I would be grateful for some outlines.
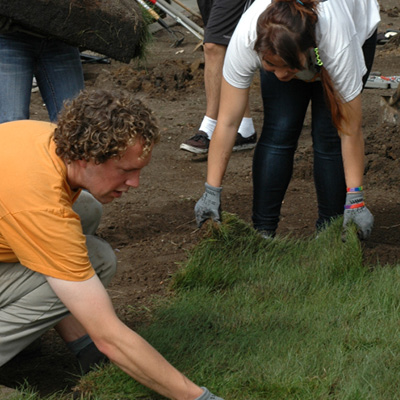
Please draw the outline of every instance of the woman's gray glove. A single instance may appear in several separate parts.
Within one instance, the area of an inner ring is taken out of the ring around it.
[[[348,192],[346,196],[346,201],[345,205],[343,226],[344,230],[344,235],[350,222],[354,222],[358,229],[357,232],[359,239],[367,239],[370,235],[373,227],[374,219],[372,214],[365,205],[364,198],[362,190],[354,192]]]
[[[203,387],[201,388],[204,390],[203,394],[199,397],[194,400],[224,400],[221,398],[216,396],[210,392],[209,391],[207,388]]]
[[[195,206],[194,210],[197,224],[199,229],[207,219],[211,219],[217,222],[221,222],[221,195],[222,187],[214,187],[205,183],[205,191],[202,197],[198,201]]]

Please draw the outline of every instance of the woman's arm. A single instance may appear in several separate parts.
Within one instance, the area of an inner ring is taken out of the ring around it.
[[[361,95],[358,95],[355,99],[343,105],[346,118],[347,118],[342,127],[341,140],[343,163],[347,188],[351,188],[362,186],[364,170],[364,140],[362,130],[362,118]]]
[[[344,219],[343,223],[344,229],[343,238],[345,238],[348,225],[352,221],[357,227],[357,232],[361,240],[368,238],[372,230],[374,221],[374,217],[365,205],[363,188],[362,188],[364,169],[364,140],[362,132],[362,118],[361,95],[359,95],[350,102],[344,104],[344,112],[346,119],[342,126],[341,140],[342,142],[342,155],[347,189],[346,200],[344,207]]]
[[[249,94],[249,89],[239,89],[232,86],[222,77],[220,105],[217,124],[210,143],[208,158],[208,166],[207,181],[205,185],[205,191],[203,195],[196,204],[194,209],[197,224],[200,228],[204,222],[211,219],[216,222],[221,222],[221,188],[223,179],[232,151],[235,142],[237,131],[245,111]]]
[[[245,89],[239,89],[231,86],[223,77],[221,87],[221,94],[218,118],[216,128],[212,136],[209,149],[208,162],[207,183],[214,187],[220,187],[232,152],[236,137],[237,131],[245,111],[249,93],[249,88]]]

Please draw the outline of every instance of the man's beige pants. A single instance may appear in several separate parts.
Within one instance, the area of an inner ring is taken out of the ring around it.
[[[69,312],[50,287],[44,275],[33,271],[18,263],[0,263],[0,367],[31,343],[69,314]],[[91,263],[103,284],[107,286],[115,273],[117,264],[115,254],[110,245],[102,239],[93,235],[99,225],[102,212],[102,205],[87,192],[83,191],[74,205],[74,211],[78,213],[81,219],[83,231],[86,236],[86,242]]]

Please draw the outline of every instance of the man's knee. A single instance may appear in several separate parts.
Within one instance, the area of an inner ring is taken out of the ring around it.
[[[224,59],[226,52],[227,46],[214,43],[204,43],[204,53],[206,58],[211,59]]]
[[[90,235],[86,235],[86,244],[88,249],[89,257],[91,263],[97,274],[105,287],[107,287],[116,272],[117,265],[117,261],[115,253],[110,245],[104,240],[96,236]]]
[[[97,200],[88,192],[82,191],[73,206],[73,210],[80,216],[83,232],[84,234],[89,235],[93,235],[97,229],[101,219],[103,209],[101,203]]]

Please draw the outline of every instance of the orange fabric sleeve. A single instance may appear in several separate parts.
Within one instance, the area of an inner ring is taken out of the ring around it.
[[[80,193],[71,191],[67,181],[65,164],[55,153],[55,145],[51,137],[56,125],[46,122],[26,120],[0,124],[0,171],[2,171],[0,181],[0,262],[19,262],[26,267],[43,274],[64,280],[79,281],[88,279],[95,274],[88,257],[85,237],[82,231],[79,216],[72,210],[72,204]]]

